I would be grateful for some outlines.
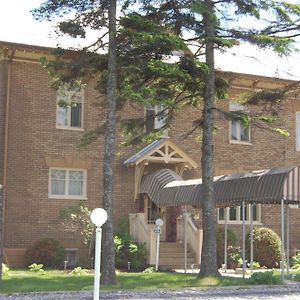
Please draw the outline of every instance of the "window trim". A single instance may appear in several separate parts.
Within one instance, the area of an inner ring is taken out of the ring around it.
[[[219,217],[219,207],[217,210],[217,220],[218,224],[225,224],[225,219],[227,219],[227,224],[237,224],[239,225],[243,223],[243,222],[241,219],[240,213],[241,209],[241,204],[240,206],[236,206],[233,208],[236,208],[236,220],[230,220],[229,217],[229,208],[227,211],[225,207],[224,216],[224,220],[220,220]],[[261,225],[262,223],[261,219],[262,215],[262,205],[260,204],[256,204],[257,208],[257,220],[253,220],[253,224],[257,225]],[[246,210],[246,214],[245,224],[250,224],[250,204],[245,204]]]
[[[64,129],[68,130],[83,131],[84,129],[84,125],[83,127],[84,121],[84,99],[85,95],[84,90],[81,86],[79,91],[71,90],[66,87],[65,87],[58,90],[56,96],[56,129]],[[59,97],[61,92],[65,93],[67,96],[69,101],[70,97],[76,93],[76,95],[80,96],[81,102],[78,103],[81,103],[81,126],[79,127],[71,126],[71,107],[67,107],[67,122],[68,124],[66,126],[58,124],[58,112],[60,107],[58,105]]]
[[[251,130],[251,126],[248,127],[249,140],[247,141],[245,141],[241,140],[241,128],[245,128],[244,127],[240,121],[233,120],[229,120],[229,141],[232,145],[233,144],[252,145],[251,138],[252,140]],[[229,103],[229,110],[230,112],[239,111],[246,111],[249,109],[243,105],[237,102],[231,101]],[[232,123],[233,121],[236,122],[237,126],[237,135],[238,139],[236,140],[235,140],[231,138],[232,134]]]
[[[51,199],[70,199],[87,200],[87,170],[83,169],[73,168],[69,168],[51,167],[53,168],[49,168],[48,183],[48,198]],[[83,173],[83,195],[79,196],[66,194],[62,195],[58,195],[54,194],[51,193],[51,182],[52,184],[51,177],[51,171],[54,170],[62,170],[66,171],[67,176],[66,179],[65,192],[68,191],[69,179],[69,175],[68,177],[69,171],[82,171]]]
[[[229,140],[231,144],[237,144],[252,145],[251,138],[251,132],[250,127],[248,128],[249,132],[249,141],[242,141],[241,138],[241,127],[243,127],[243,126],[240,121],[235,121],[237,125],[237,132],[238,140],[235,140],[231,138],[232,122],[233,120],[229,120]]]
[[[152,106],[150,105],[145,108],[145,115],[147,118],[147,110],[155,112],[154,113],[154,117],[153,128],[152,130],[159,130],[166,125],[167,117],[168,116],[165,116],[160,119],[159,118],[160,116],[156,115],[163,111],[164,109],[162,104],[156,104]]]

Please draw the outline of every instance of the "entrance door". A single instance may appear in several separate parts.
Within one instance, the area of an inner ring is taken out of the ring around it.
[[[170,207],[166,209],[166,238],[167,242],[176,242],[177,240],[177,223],[178,209],[174,207]]]

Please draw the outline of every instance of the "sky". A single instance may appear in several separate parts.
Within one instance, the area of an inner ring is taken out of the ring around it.
[[[34,20],[30,12],[31,9],[36,8],[44,1],[40,0],[0,0],[0,41],[4,41],[42,46],[54,47],[61,41],[56,38],[54,34],[54,23],[45,21],[41,22]],[[291,54],[289,57],[279,58],[272,52],[259,51],[251,45],[243,45],[231,49],[226,54],[216,55],[216,68],[221,70],[258,75],[283,78],[296,80],[300,80],[300,52]]]

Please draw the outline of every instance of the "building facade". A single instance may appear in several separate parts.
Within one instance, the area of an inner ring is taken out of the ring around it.
[[[87,84],[80,90],[55,90],[50,87],[50,78],[46,69],[41,66],[39,59],[43,56],[51,57],[51,49],[34,46],[0,42],[0,182],[3,186],[4,202],[4,260],[11,266],[21,266],[25,264],[24,253],[35,241],[48,237],[58,239],[70,253],[75,251],[79,257],[83,242],[78,233],[65,230],[60,224],[58,219],[60,211],[64,208],[75,205],[82,201],[89,209],[102,206],[102,197],[104,137],[100,136],[96,141],[84,148],[79,148],[78,144],[83,133],[99,125],[105,113],[102,107],[96,106],[96,101],[99,96],[92,83]],[[226,174],[300,164],[300,89],[292,88],[280,106],[278,125],[290,133],[287,137],[258,126],[244,127],[240,122],[227,120],[222,113],[216,113],[215,118],[214,152],[215,175]],[[141,197],[139,188],[143,176],[161,168],[171,168],[187,179],[201,177],[201,141],[199,132],[193,131],[194,125],[193,121],[200,118],[200,109],[188,107],[176,112],[168,133],[169,142],[155,154],[157,158],[150,160],[144,160],[143,165],[123,163],[139,151],[134,147],[123,146],[122,128],[117,129],[117,153],[115,163],[114,224],[130,214],[141,212],[145,214],[145,221],[151,223],[154,217],[150,217],[151,213],[157,210],[149,197]],[[217,102],[219,110],[239,110],[238,100],[250,92],[266,89],[275,89],[288,88],[294,81],[243,74],[226,73],[222,74],[229,82],[229,95],[227,100]],[[280,235],[279,206],[263,205],[256,208],[255,225],[273,228]],[[290,232],[291,240],[290,247],[292,251],[300,250],[300,209],[294,208],[290,211],[291,228]],[[130,102],[119,114],[129,117],[149,116],[149,110]],[[239,232],[241,220],[239,208],[232,208],[228,216],[230,226]],[[181,215],[179,211],[165,209],[164,219],[167,224]],[[59,101],[71,99],[76,105],[68,107],[59,107]],[[216,213],[220,227],[224,222],[224,212],[219,210]],[[152,126],[161,126],[162,120],[154,119]],[[201,213],[196,223],[201,226]],[[169,239],[166,230],[164,238]],[[168,232],[173,232],[170,224]],[[175,232],[174,242],[178,239]],[[186,132],[194,132],[187,136]]]

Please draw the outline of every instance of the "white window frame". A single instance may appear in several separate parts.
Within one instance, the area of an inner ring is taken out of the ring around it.
[[[229,209],[224,208],[224,220],[220,220],[219,211],[219,207],[217,210],[217,216],[218,224],[225,224],[225,220],[227,219],[227,224],[242,224],[242,216],[240,215],[241,211],[241,206],[237,206],[235,207],[236,211],[236,220],[230,220],[230,213]],[[257,210],[257,220],[253,220],[253,224],[259,225],[261,222],[262,208],[261,204],[256,204]],[[250,224],[250,204],[245,204],[246,209],[246,213],[245,224]]]
[[[65,129],[83,131],[83,126],[84,118],[83,120],[84,112],[84,91],[82,87],[81,86],[79,90],[74,89],[76,88],[71,89],[65,86],[65,87],[60,88],[57,92],[56,104],[56,128],[59,129]],[[58,102],[63,99],[61,98],[67,98],[66,102],[72,103],[72,99],[75,97],[80,99],[81,107],[81,126],[71,126],[71,112],[72,108],[69,106],[65,108],[67,111],[67,125],[63,125],[59,124],[59,118],[58,118],[60,107],[59,108]]]
[[[241,139],[242,133],[242,129],[246,129],[245,128],[242,124],[240,121],[233,120],[229,120],[229,139],[230,143],[234,144],[238,144],[251,145],[251,127],[246,128],[248,130],[248,134],[249,138],[248,141],[244,141]],[[229,110],[232,111],[247,111],[247,108],[244,106],[238,103],[230,101],[229,106]],[[237,140],[235,140],[231,138],[232,134],[232,127],[233,121],[236,125],[237,133]]]
[[[160,129],[166,124],[167,116],[158,115],[160,112],[164,110],[164,106],[161,104],[156,104],[152,106],[148,106],[147,105],[146,110],[150,110],[154,111],[155,118],[154,119],[154,128],[152,129]]]
[[[87,170],[83,169],[71,168],[60,168],[52,167],[54,168],[49,168],[49,173],[48,192],[48,198],[55,199],[72,199],[87,200]],[[70,195],[68,194],[69,182],[69,172],[71,171],[79,171],[83,172],[83,194],[79,196],[74,195]],[[51,180],[51,176],[52,170],[61,170],[66,172],[65,189],[65,194],[61,195],[53,194],[51,192],[51,184],[52,184]]]
[[[296,112],[295,115],[295,132],[296,130],[295,135],[296,151],[300,151],[300,112]]]

